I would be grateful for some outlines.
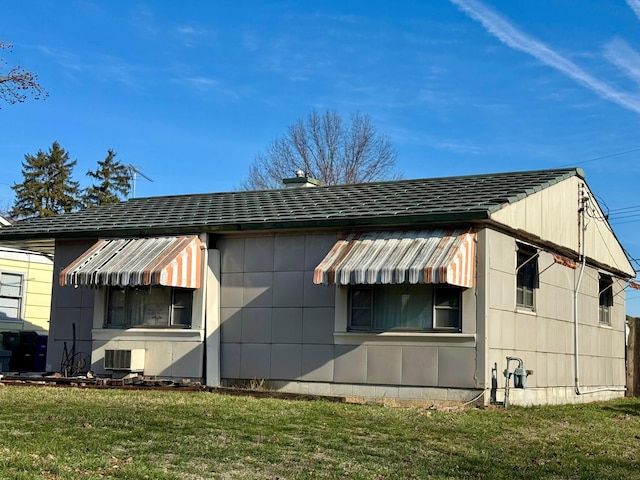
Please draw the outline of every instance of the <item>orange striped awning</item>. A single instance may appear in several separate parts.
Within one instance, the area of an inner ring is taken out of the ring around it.
[[[96,287],[101,286],[135,286],[158,285],[187,288],[199,288],[201,276],[201,245],[197,236],[172,236],[168,237],[101,239],[60,273],[59,281],[61,286],[67,285]]]
[[[335,285],[362,284],[443,283],[465,287],[473,286],[475,271],[475,233],[461,230],[424,230],[416,231],[372,232],[351,234],[343,240],[339,240],[314,271],[314,284]]]

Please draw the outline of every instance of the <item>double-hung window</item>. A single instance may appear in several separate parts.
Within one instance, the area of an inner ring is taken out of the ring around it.
[[[413,331],[461,331],[461,296],[462,288],[457,287],[427,284],[396,284],[394,285],[354,285],[349,288],[350,311],[348,328],[352,331],[371,331],[378,332],[398,330]]]
[[[519,246],[517,252],[516,287],[516,307],[533,311],[535,310],[535,292],[538,287],[538,253],[533,249],[522,246]]]
[[[0,321],[15,321],[20,320],[24,294],[24,277],[21,273],[5,272],[0,272]]]
[[[193,290],[187,289],[152,286],[154,287],[129,287],[125,288],[109,287],[105,324],[106,328],[121,328],[138,327],[191,328]]]
[[[611,308],[613,305],[613,283],[611,278],[607,276],[600,276],[599,281],[599,323],[603,325],[611,325]]]

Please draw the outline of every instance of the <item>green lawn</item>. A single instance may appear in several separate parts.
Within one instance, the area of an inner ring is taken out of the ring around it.
[[[317,401],[300,401],[238,397],[201,392],[110,390],[0,386],[0,479],[64,479],[73,478],[188,479],[211,478],[238,479],[285,479],[304,478],[349,479],[453,478],[494,479],[640,479],[640,399],[626,399],[612,402],[572,406],[495,409],[442,412],[415,408],[391,408]]]

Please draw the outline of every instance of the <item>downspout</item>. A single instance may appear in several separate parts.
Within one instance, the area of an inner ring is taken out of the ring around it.
[[[580,384],[579,365],[579,337],[578,330],[579,326],[578,301],[579,291],[586,263],[586,258],[584,245],[586,237],[586,223],[584,220],[587,198],[583,193],[582,189],[585,185],[580,183],[580,196],[579,200],[580,204],[579,215],[579,247],[581,259],[581,264],[578,279],[574,291],[574,310],[573,314],[574,320],[574,361],[575,383],[575,392],[577,396],[607,391],[626,391],[626,387],[604,387],[586,391],[581,390]]]

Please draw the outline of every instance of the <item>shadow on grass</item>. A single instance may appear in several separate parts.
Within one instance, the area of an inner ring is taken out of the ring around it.
[[[618,414],[636,416],[640,416],[640,398],[636,397],[630,397],[617,401],[604,403],[602,407],[603,410],[612,412]]]

